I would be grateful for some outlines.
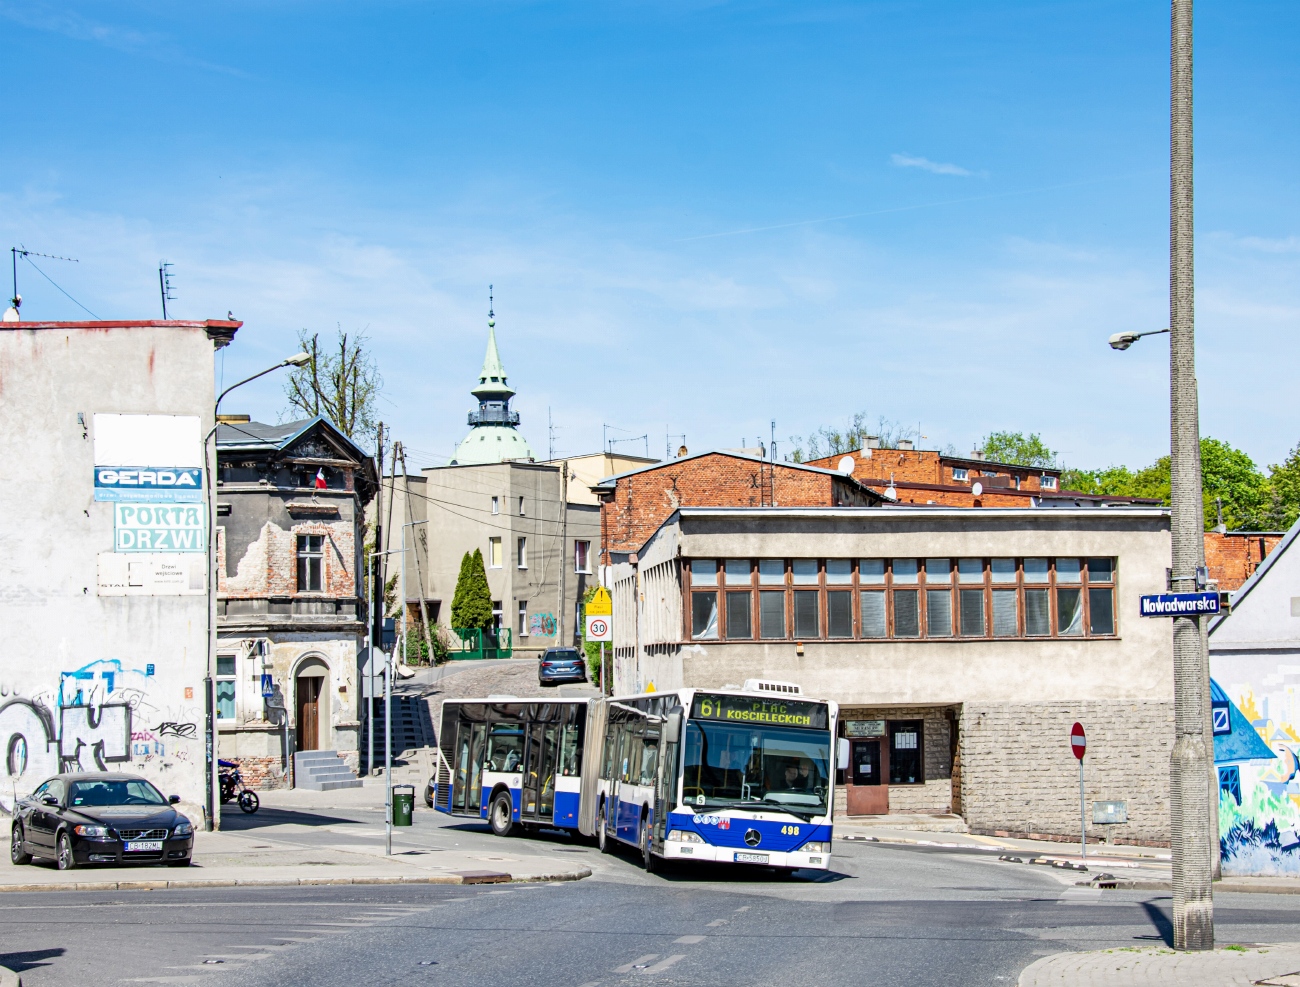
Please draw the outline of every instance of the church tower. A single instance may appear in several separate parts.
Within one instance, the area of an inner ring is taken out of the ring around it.
[[[495,337],[495,319],[490,295],[487,350],[478,383],[471,391],[479,403],[478,410],[468,413],[468,424],[473,428],[458,446],[449,465],[477,465],[512,460],[532,461],[535,456],[517,429],[520,420],[518,412],[510,410],[510,400],[516,393],[508,384]]]

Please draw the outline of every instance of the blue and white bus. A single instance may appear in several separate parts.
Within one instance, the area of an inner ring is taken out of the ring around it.
[[[506,835],[516,826],[562,826],[596,838],[605,853],[620,842],[639,849],[646,869],[653,870],[659,860],[731,862],[772,867],[782,871],[830,866],[837,704],[803,697],[794,684],[751,680],[741,689],[686,689],[607,699],[532,702],[510,698],[443,702],[441,756],[434,792],[435,807],[444,812],[487,819],[497,834]]]

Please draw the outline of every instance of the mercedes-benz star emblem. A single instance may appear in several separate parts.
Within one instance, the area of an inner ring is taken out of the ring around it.
[[[762,838],[760,833],[755,829],[750,829],[745,832],[744,840],[747,845],[751,847],[757,847],[760,843]]]

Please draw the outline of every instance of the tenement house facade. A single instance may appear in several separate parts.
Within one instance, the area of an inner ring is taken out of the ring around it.
[[[1088,799],[1126,802],[1128,823],[1093,829],[1091,835],[1156,842],[1168,840],[1167,778],[1172,727],[1172,670],[1167,623],[1138,618],[1138,595],[1162,591],[1169,550],[1168,510],[1150,507],[1063,509],[987,508],[982,510],[890,506],[871,509],[799,508],[681,508],[629,560],[613,567],[616,693],[687,686],[720,687],[757,677],[796,682],[805,693],[841,703],[840,735],[848,741],[850,760],[837,789],[837,811],[850,816],[889,813],[958,813],[975,832],[1077,835],[1079,820],[1078,770],[1068,746],[1071,723],[1082,721],[1089,733]]]

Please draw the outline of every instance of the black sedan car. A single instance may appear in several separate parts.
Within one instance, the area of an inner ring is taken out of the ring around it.
[[[173,808],[179,796],[164,797],[146,778],[122,773],[71,773],[54,776],[15,804],[11,838],[11,861],[16,865],[29,864],[34,856],[53,859],[61,871],[89,864],[165,863],[172,866],[189,866],[193,852],[193,828],[188,818]]]
[[[539,686],[564,682],[586,682],[586,659],[576,648],[551,648],[544,652],[539,662]]]

